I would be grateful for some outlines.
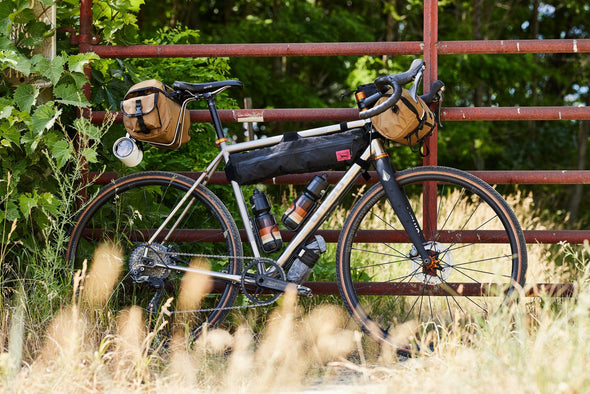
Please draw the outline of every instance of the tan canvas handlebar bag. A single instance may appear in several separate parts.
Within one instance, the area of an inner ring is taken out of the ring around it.
[[[400,99],[393,107],[371,118],[372,123],[374,127],[380,134],[389,139],[405,145],[414,145],[422,141],[424,137],[432,133],[435,125],[435,117],[433,112],[420,97],[417,97],[417,103],[412,97],[407,89],[403,89]],[[376,106],[385,101],[392,93],[392,88],[374,105]]]

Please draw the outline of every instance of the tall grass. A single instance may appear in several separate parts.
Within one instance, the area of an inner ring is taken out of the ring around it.
[[[45,332],[31,334],[28,314],[34,313],[34,307],[24,294],[14,300],[12,309],[3,309],[0,318],[0,338],[5,345],[0,357],[0,390],[7,392],[144,392],[280,392],[320,390],[346,392],[434,391],[439,392],[585,392],[589,386],[590,344],[590,245],[578,249],[562,246],[563,255],[578,262],[579,272],[575,295],[570,299],[528,299],[490,316],[487,321],[455,322],[447,326],[412,322],[395,328],[393,335],[397,344],[413,344],[413,358],[400,357],[389,345],[382,347],[363,336],[337,305],[318,305],[305,311],[293,293],[286,293],[269,313],[263,328],[254,330],[245,316],[233,330],[206,329],[196,341],[189,341],[190,321],[174,321],[174,327],[168,327],[167,306],[147,329],[144,309],[134,307],[115,313],[105,309],[122,263],[120,252],[105,245],[96,251],[91,271],[76,274],[72,296],[51,319]],[[198,275],[186,275],[178,300],[167,300],[168,307],[175,301],[194,309],[210,284],[208,278]],[[531,268],[538,281],[557,280],[559,273],[535,265],[548,256],[546,247],[534,247],[530,254]],[[542,223],[528,223],[533,205],[526,195],[513,202],[525,228],[541,228]],[[162,331],[171,332],[170,341],[160,341]],[[203,267],[207,261],[193,261],[193,265]],[[26,340],[31,335],[42,340]]]

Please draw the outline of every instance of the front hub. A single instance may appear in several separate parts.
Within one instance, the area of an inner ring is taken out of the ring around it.
[[[427,285],[437,285],[443,283],[450,275],[452,271],[453,259],[451,252],[442,244],[438,242],[430,241],[423,245],[430,256],[428,263],[424,263],[421,259],[415,247],[413,245],[408,257],[412,260],[411,275],[417,280]]]

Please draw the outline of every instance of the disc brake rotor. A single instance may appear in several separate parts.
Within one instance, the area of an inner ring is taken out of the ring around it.
[[[415,246],[413,246],[408,257],[412,260],[411,272],[418,281],[428,285],[437,285],[443,283],[450,275],[453,270],[453,258],[451,253],[442,243],[430,241],[423,245],[431,257],[429,264],[424,264],[419,256]]]

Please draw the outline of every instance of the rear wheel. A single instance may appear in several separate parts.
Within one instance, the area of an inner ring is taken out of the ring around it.
[[[86,259],[89,263],[89,272],[116,276],[116,284],[108,299],[109,310],[118,310],[133,305],[145,308],[148,313],[157,312],[159,307],[171,296],[174,300],[170,309],[175,317],[183,316],[182,321],[190,321],[197,332],[204,324],[216,325],[228,314],[241,285],[225,281],[212,281],[189,270],[193,268],[209,269],[231,275],[241,275],[243,253],[238,231],[234,221],[224,204],[209,190],[203,187],[197,187],[187,200],[192,202],[188,208],[182,208],[154,242],[148,246],[147,241],[195,182],[189,178],[167,172],[145,172],[123,177],[104,187],[83,210],[77,221],[68,246],[67,258],[76,268],[80,268]],[[121,266],[102,270],[96,265],[105,263],[98,258],[92,259],[97,246],[102,244],[111,246],[122,254]],[[181,211],[185,213],[174,231],[169,233]]]
[[[524,285],[527,265],[526,246],[521,228],[513,212],[505,201],[493,188],[476,177],[459,170],[441,167],[421,167],[398,172],[395,177],[410,199],[414,211],[423,228],[426,241],[425,247],[431,256],[430,264],[423,264],[389,203],[381,183],[372,187],[353,208],[344,225],[337,249],[337,270],[338,286],[347,309],[363,329],[379,340],[387,340],[390,326],[410,320],[431,321],[443,324],[455,321],[457,317],[476,314],[485,317],[509,300],[516,287]]]

